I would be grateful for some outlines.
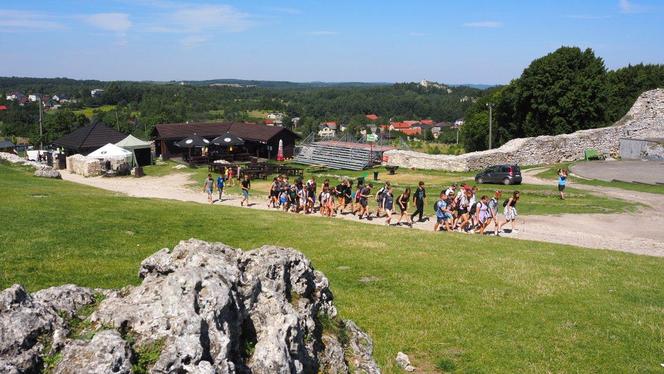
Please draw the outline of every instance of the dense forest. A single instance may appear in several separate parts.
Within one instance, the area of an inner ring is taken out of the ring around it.
[[[505,86],[492,89],[469,108],[465,116],[466,122],[462,130],[462,141],[466,151],[484,150],[488,148],[489,138],[489,113],[486,105],[493,105],[493,120],[492,145],[498,146],[514,138],[569,133],[574,131],[611,125],[625,115],[639,95],[646,90],[664,87],[664,65],[632,65],[613,71],[607,70],[602,59],[596,56],[591,49],[582,50],[578,48],[562,47],[556,51],[532,62],[518,79]]]
[[[300,83],[233,80],[217,80],[193,82],[106,82],[89,80],[24,78],[0,78],[0,103],[9,109],[0,111],[0,136],[15,136],[28,137],[35,143],[39,142],[38,123],[39,111],[37,103],[20,104],[5,100],[5,95],[17,91],[27,95],[33,93],[66,95],[76,100],[48,113],[44,116],[44,144],[90,122],[103,122],[124,132],[147,138],[156,123],[210,121],[260,121],[262,114],[273,111],[285,113],[284,126],[293,127],[292,118],[300,118],[296,131],[306,135],[317,130],[321,121],[332,121],[347,124],[350,132],[357,133],[367,124],[366,114],[374,113],[380,116],[379,125],[391,120],[424,119],[450,122],[463,117],[466,121],[461,132],[461,144],[466,151],[482,150],[488,148],[489,103],[493,108],[493,145],[498,146],[517,137],[558,134],[584,129],[610,125],[623,116],[643,91],[664,86],[664,65],[632,65],[613,71],[607,70],[603,60],[590,49],[583,50],[573,47],[563,47],[550,54],[535,60],[524,70],[522,75],[507,85],[484,90],[468,87],[424,87],[415,83],[382,84],[378,83]],[[447,131],[437,141],[455,143],[456,131]],[[105,93],[99,97],[91,97],[90,89],[103,88]],[[430,130],[421,135],[427,141],[433,141]]]
[[[414,83],[390,84],[357,84],[353,83],[321,84],[256,84],[252,81],[241,81],[245,86],[238,87],[172,83],[79,81],[70,79],[0,78],[0,92],[8,93],[16,91],[24,93],[64,94],[76,100],[48,113],[44,121],[45,133],[43,141],[47,143],[88,121],[100,121],[116,127],[122,131],[146,137],[156,123],[223,120],[236,121],[255,121],[261,119],[250,116],[252,111],[275,111],[286,113],[285,126],[292,126],[291,117],[301,117],[297,130],[305,134],[317,130],[321,121],[334,121],[349,124],[352,131],[356,131],[367,122],[365,114],[376,113],[384,123],[390,119],[432,119],[436,121],[452,121],[462,117],[471,104],[470,98],[479,97],[483,92],[477,88],[459,87],[426,88]],[[3,94],[0,104],[8,106],[9,110],[0,113],[0,130],[4,135],[25,136],[37,142],[38,104],[30,103],[23,105],[6,101]],[[100,108],[89,118],[84,117],[80,111],[85,108]],[[91,97],[90,89],[101,88],[105,91],[100,97]],[[102,110],[104,106],[112,106],[112,110]]]

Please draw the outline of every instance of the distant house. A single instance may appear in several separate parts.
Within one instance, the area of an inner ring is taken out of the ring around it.
[[[330,138],[335,136],[338,126],[337,128],[337,123],[333,121],[328,121],[330,122],[324,122],[319,125],[319,128],[318,135],[323,138]]]
[[[65,94],[57,94],[52,96],[52,99],[57,102],[61,104],[67,103],[71,101],[69,96]]]
[[[90,91],[91,93],[91,97],[95,98],[100,97],[103,95],[104,91],[103,89],[94,89]]]
[[[431,126],[434,124],[433,120],[429,119],[423,119],[425,120],[420,120],[419,122],[424,125]]]
[[[380,117],[375,114],[367,114],[365,117],[370,121],[374,122],[378,120],[379,118]]]
[[[0,105],[0,111],[8,110],[8,107],[4,105]]]
[[[454,127],[458,128],[459,127],[463,126],[465,122],[464,119],[459,119],[454,122]]]
[[[274,113],[268,113],[267,118],[267,119],[275,121],[282,121],[285,115],[282,113],[276,112],[272,112]]]
[[[301,117],[295,117],[291,118],[291,120],[292,123],[294,128],[298,128],[297,127],[301,119],[299,118]]]
[[[28,96],[28,100],[31,102],[38,102],[36,101],[40,100],[41,95],[39,94],[31,94],[29,95]]]
[[[274,126],[274,121],[270,119],[265,119],[267,120],[263,120],[263,124],[269,126]]]
[[[13,92],[6,96],[6,100],[9,101],[16,101],[20,103],[23,103],[28,100],[27,99],[25,95],[19,92]]]

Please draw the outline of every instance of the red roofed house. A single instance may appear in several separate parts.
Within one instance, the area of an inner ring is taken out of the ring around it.
[[[422,131],[421,127],[412,127],[414,128],[409,128],[398,130],[402,133],[409,136],[417,136],[421,135]]]
[[[377,121],[379,117],[375,114],[368,114],[367,113],[366,118],[369,120],[373,122]]]
[[[419,121],[420,123],[424,125],[431,126],[434,124],[433,120],[429,119],[427,119]]]
[[[4,105],[0,105],[0,111],[7,110],[8,110],[8,107]]]

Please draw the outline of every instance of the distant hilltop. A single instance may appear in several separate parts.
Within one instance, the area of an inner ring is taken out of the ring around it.
[[[90,86],[102,86],[107,83],[118,82],[133,82],[147,84],[170,84],[186,86],[196,86],[244,88],[250,88],[254,87],[263,88],[292,89],[321,88],[366,88],[386,86],[390,86],[398,83],[392,82],[325,82],[321,81],[303,82],[258,80],[228,79],[196,80],[182,80],[160,81],[147,80],[139,81],[130,81],[118,80],[112,81],[90,80],[80,80],[68,78],[11,77],[0,77],[0,90],[13,90],[17,89],[22,85],[43,85],[54,84],[52,85],[74,84]],[[452,89],[458,87],[466,87],[480,89],[485,89],[493,86],[490,85],[478,84],[446,84],[425,80],[418,82],[404,82],[400,84],[407,84],[418,85],[422,87],[438,89]]]

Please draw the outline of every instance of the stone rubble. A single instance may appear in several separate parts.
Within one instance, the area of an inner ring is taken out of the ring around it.
[[[602,128],[583,130],[569,134],[513,139],[497,149],[469,153],[457,156],[447,155],[431,155],[419,152],[395,150],[384,152],[387,159],[386,165],[420,169],[443,170],[462,172],[481,169],[490,165],[515,163],[523,166],[559,163],[584,159],[584,149],[592,148],[608,156],[613,157],[619,154],[619,143],[621,138],[664,138],[664,89],[655,89],[642,94],[627,114],[613,126]]]
[[[396,357],[396,362],[399,367],[408,372],[413,372],[417,369],[411,364],[409,357],[409,356],[402,352],[398,352],[397,356]]]
[[[31,167],[35,169],[34,176],[40,177],[61,179],[61,176],[59,172],[51,167],[34,161],[30,161],[23,158],[15,154],[6,152],[0,152],[0,159],[14,164],[19,164]]]
[[[142,261],[139,271],[141,285],[103,291],[105,299],[97,303],[99,291],[68,285],[54,287],[29,294],[19,284],[0,292],[0,372],[14,373],[36,371],[43,369],[45,357],[62,357],[52,368],[53,373],[129,373],[144,350],[159,347],[148,371],[157,373],[381,373],[372,356],[372,340],[352,322],[338,318],[327,278],[313,268],[307,258],[296,250],[269,246],[245,252],[219,243],[209,243],[192,239],[180,242],[173,250],[163,249]],[[87,334],[71,334],[71,320],[81,318]],[[90,316],[76,316],[84,305],[93,310]],[[80,336],[92,336],[91,341]]]

